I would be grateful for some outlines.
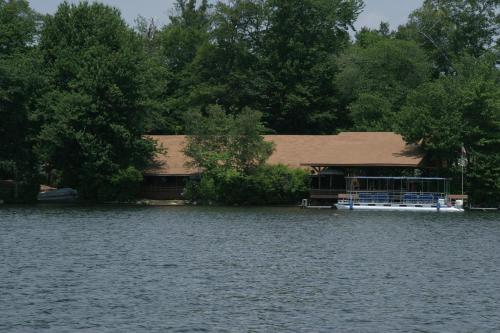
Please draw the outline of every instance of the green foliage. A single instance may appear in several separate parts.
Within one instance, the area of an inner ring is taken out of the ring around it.
[[[283,165],[262,165],[248,174],[244,174],[233,170],[224,170],[217,172],[208,172],[203,174],[199,182],[192,182],[188,185],[188,189],[186,197],[190,200],[206,203],[214,203],[230,205],[267,205],[296,204],[303,198],[307,197],[309,180],[309,175],[305,170],[289,168]]]
[[[176,5],[177,15],[170,16],[170,23],[162,32],[161,39],[164,55],[168,62],[169,67],[175,72],[180,72],[194,59],[200,45],[207,41],[207,31],[209,24],[208,10],[209,8],[207,0],[202,0],[200,5],[197,9],[196,0],[177,0]]]
[[[180,86],[181,99],[174,94],[177,109],[186,111],[192,108],[204,109],[211,104],[220,105],[228,113],[238,113],[246,107],[258,110],[265,110],[264,119],[271,129],[280,133],[330,133],[339,127],[337,120],[343,116],[336,111],[335,87],[332,79],[336,72],[335,56],[349,45],[348,29],[352,26],[361,8],[361,0],[298,0],[294,1],[254,0],[241,0],[227,3],[218,1],[210,15],[210,26],[197,20],[179,28],[179,23],[175,21],[165,30],[175,32],[175,37],[166,33],[166,40],[173,39],[176,46],[186,44],[177,41],[179,35],[185,40],[193,41],[182,59],[188,59],[195,55],[189,63],[182,61],[182,75],[174,77],[173,87]],[[184,31],[185,35],[178,34],[178,29]]]
[[[423,50],[414,41],[405,41],[389,38],[379,33],[365,30],[358,35],[359,41],[339,58],[339,65],[342,69],[335,80],[341,94],[343,102],[347,105],[353,125],[353,130],[372,131],[395,131],[395,120],[409,92],[430,79],[431,66]]]
[[[186,126],[189,131],[185,152],[187,156],[191,158],[193,166],[203,170],[200,181],[190,183],[187,188],[186,197],[191,200],[207,203],[259,205],[260,204],[283,204],[294,203],[304,197],[307,191],[308,179],[308,174],[303,170],[290,169],[285,166],[268,166],[264,164],[273,151],[273,144],[264,140],[261,134],[265,129],[261,122],[261,114],[245,108],[240,115],[234,116],[226,114],[219,106],[213,106],[209,108],[207,117],[203,117],[200,113],[193,113],[189,118]]]
[[[113,184],[112,178],[122,170],[132,167],[141,170],[147,166],[154,153],[154,143],[143,138],[146,114],[142,101],[145,97],[143,66],[145,59],[144,50],[138,37],[123,21],[118,10],[97,3],[91,4],[84,2],[77,5],[61,4],[56,14],[46,19],[39,46],[47,79],[46,89],[39,102],[36,118],[42,125],[38,138],[37,151],[49,170],[55,169],[61,172],[63,185],[77,188],[83,198],[97,200],[105,188]]]
[[[39,184],[36,179],[23,179],[12,184],[12,186],[7,186],[0,184],[0,198],[3,202],[12,204],[15,203],[32,203],[36,201],[39,190]]]
[[[143,178],[142,173],[134,167],[128,167],[128,168],[119,170],[113,175],[106,186],[100,188],[99,199],[102,201],[107,201],[130,202],[137,198]]]
[[[199,112],[192,112],[186,119],[186,125],[188,137],[184,152],[191,160],[192,166],[210,172],[214,170],[233,170],[245,173],[263,164],[269,157],[274,149],[272,143],[266,142],[261,135],[265,129],[261,122],[261,113],[245,108],[240,115],[234,116],[226,114],[219,106],[210,106],[207,117],[205,117]]]
[[[390,27],[388,23],[382,22],[381,21],[379,29],[370,29],[364,26],[360,31],[356,33],[355,38],[355,45],[362,48],[368,48],[380,42],[385,41],[389,39],[394,37],[394,33],[390,31]]]
[[[270,204],[294,204],[300,202],[300,200],[308,196],[309,184],[309,173],[302,169],[296,169],[281,165],[265,165],[256,170],[256,172],[250,175],[249,180],[250,185],[249,187],[252,194],[251,203],[259,205]]]
[[[367,93],[361,93],[356,100],[351,103],[350,108],[350,115],[354,124],[352,129],[359,131],[391,131],[394,127],[394,119],[397,115],[393,111],[393,106],[389,100],[385,96],[375,93],[365,92]]]
[[[36,27],[37,19],[37,15],[29,6],[28,0],[0,0],[0,54],[13,54],[25,51],[30,43],[33,43],[37,31]]]
[[[168,107],[169,98],[166,96],[170,83],[172,72],[164,62],[161,43],[161,35],[154,20],[148,21],[143,17],[139,16],[135,22],[135,30],[142,45],[142,52],[144,52],[144,60],[139,64],[143,82],[140,102],[143,110],[147,111],[148,115],[144,120],[144,127],[145,133],[152,134],[174,132],[170,130],[175,127],[174,123],[175,119],[165,112]]]
[[[452,160],[457,157],[462,145],[462,135],[464,123],[462,117],[460,98],[456,91],[456,82],[451,78],[443,78],[438,81],[422,85],[409,96],[407,103],[404,107],[400,116],[400,129],[408,141],[413,142],[421,142],[423,149],[447,161]]]
[[[491,207],[499,206],[500,200],[500,153],[496,152],[487,151],[485,152],[476,150],[471,155],[470,160],[472,162],[467,171],[467,175],[469,191],[472,196],[473,204],[483,205]]]
[[[409,142],[421,142],[423,148],[435,159],[447,161],[449,165],[457,165],[462,145],[468,153],[467,179],[469,186],[469,192],[477,202],[490,202],[496,205],[499,201],[500,171],[498,162],[500,158],[500,73],[496,67],[494,57],[487,57],[479,60],[468,56],[453,66],[457,69],[458,75],[444,77],[420,87],[410,96],[400,118],[400,131]]]
[[[287,1],[271,0],[266,2],[269,7],[268,16],[264,22],[269,21],[269,28],[262,38],[264,43],[262,52],[264,85],[262,109],[269,110],[265,118],[271,128],[280,133],[290,134],[299,133],[331,133],[341,126],[344,120],[342,114],[338,112],[334,80],[337,70],[335,56],[349,45],[348,29],[353,25],[362,7],[362,1],[354,0],[299,0]]]
[[[162,82],[158,97],[159,104],[154,119],[148,132],[166,134],[178,134],[184,131],[184,114],[193,108],[190,95],[197,91],[192,87],[197,83],[193,76],[197,74],[190,69],[200,49],[209,40],[210,18],[208,12],[210,8],[206,0],[202,0],[197,8],[197,0],[177,0],[175,6],[175,14],[170,17],[170,23],[159,32],[156,37],[158,44],[157,52],[154,57],[161,66],[154,73],[164,72],[156,82]],[[153,82],[152,87],[159,86]]]
[[[412,39],[418,41],[427,51],[433,60],[438,73],[450,73],[454,72],[452,64],[465,55],[480,57],[498,43],[498,36],[500,32],[500,13],[499,8],[500,4],[498,0],[425,0],[422,7],[413,12],[407,25],[400,28],[398,34],[400,38]]]
[[[18,181],[17,199],[31,201],[35,199],[37,192],[33,193],[32,187],[38,187],[38,178],[37,161],[32,151],[32,138],[35,127],[30,118],[30,110],[40,85],[41,79],[38,74],[38,64],[36,60],[36,52],[32,45],[35,41],[37,16],[29,7],[28,2],[19,0],[7,1],[0,0],[0,179],[12,179]]]

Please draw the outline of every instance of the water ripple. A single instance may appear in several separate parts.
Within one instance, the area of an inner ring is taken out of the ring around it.
[[[334,332],[500,332],[500,218],[498,214],[433,214],[321,212],[282,208],[250,209],[208,208],[70,207],[3,207],[0,212],[0,332]]]

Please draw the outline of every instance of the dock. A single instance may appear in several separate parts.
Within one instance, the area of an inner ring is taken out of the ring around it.
[[[472,211],[484,211],[482,212],[491,211],[500,211],[500,208],[488,208],[474,207],[470,207],[469,210]]]

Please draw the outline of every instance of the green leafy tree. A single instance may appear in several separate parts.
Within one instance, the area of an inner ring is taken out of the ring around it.
[[[258,53],[261,48],[262,31],[265,12],[262,2],[245,0],[231,2],[227,4],[223,2],[218,2],[211,16],[211,30],[209,36],[209,41],[202,45],[187,72],[190,78],[191,91],[189,95],[190,104],[203,108],[211,104],[221,105],[227,113],[235,114],[239,112],[245,107],[260,109],[259,103],[262,79],[259,78],[259,64]]]
[[[17,200],[24,201],[34,200],[38,191],[38,164],[33,152],[33,125],[30,119],[30,110],[41,81],[38,72],[38,66],[33,45],[37,35],[37,24],[38,16],[29,6],[27,1],[20,0],[0,1],[0,179],[11,179],[16,180],[21,188],[17,191],[18,196]],[[17,198],[0,198],[6,200],[12,200]]]
[[[186,155],[191,158],[191,165],[209,173],[221,170],[234,170],[245,174],[266,162],[273,150],[273,143],[265,141],[261,134],[266,130],[261,121],[262,114],[247,108],[236,116],[226,114],[220,106],[210,106],[207,117],[205,117],[199,112],[193,112],[187,118],[187,130],[188,138],[185,150]]]
[[[380,29],[371,29],[367,27],[363,27],[360,31],[356,33],[355,38],[355,45],[362,48],[367,48],[372,46],[379,42],[389,39],[394,37],[394,32],[391,31],[389,23],[381,22],[379,28]]]
[[[338,128],[342,117],[337,110],[333,78],[337,71],[335,58],[349,43],[349,31],[363,4],[357,0],[337,0],[333,1],[319,0],[295,1],[253,0],[239,0],[226,3],[219,1],[211,14],[211,24],[207,41],[200,46],[193,61],[187,68],[185,75],[186,89],[182,90],[190,107],[205,108],[211,104],[218,104],[228,113],[237,114],[247,107],[263,111],[263,119],[271,129],[280,133],[318,133],[331,132]]]
[[[387,32],[383,33],[376,31],[364,30],[358,34],[356,44],[347,50],[338,60],[341,70],[335,81],[339,90],[341,102],[348,111],[354,130],[367,131],[392,131],[396,129],[396,124],[395,120],[403,105],[408,94],[421,84],[430,80],[431,72],[431,65],[423,49],[418,46],[416,42],[399,40],[389,37]]]
[[[291,204],[295,204],[301,201],[301,199],[309,197],[309,186],[310,174],[305,170],[292,168],[282,165],[265,165],[260,167],[247,177],[247,186],[242,187],[246,190],[246,202],[253,205]]]
[[[271,128],[281,133],[330,133],[343,125],[344,119],[338,109],[334,80],[337,70],[335,59],[349,44],[349,30],[355,21],[363,5],[362,1],[354,0],[298,0],[288,1],[270,0],[266,3],[269,7],[269,27],[264,36],[263,67],[265,75],[265,109],[267,113],[265,119]]]
[[[396,125],[394,120],[397,111],[394,111],[394,107],[389,99],[385,96],[376,92],[361,92],[356,99],[349,106],[349,114],[352,120],[353,125],[352,129],[358,131],[393,131]]]
[[[155,150],[153,142],[143,138],[146,114],[144,104],[145,80],[143,70],[144,50],[137,36],[122,19],[118,10],[98,3],[83,2],[73,6],[64,1],[53,16],[47,17],[39,45],[48,86],[39,101],[36,118],[41,124],[37,147],[38,152],[45,164],[47,172],[54,170],[60,175],[59,184],[77,188],[84,198],[94,200],[106,200],[117,199],[108,196],[109,188],[117,185],[116,175],[133,174],[132,169],[143,170],[151,159]],[[125,180],[133,178],[123,176]]]
[[[207,41],[207,33],[210,25],[208,0],[204,0],[197,6],[197,0],[178,0],[175,4],[176,14],[170,17],[170,24],[166,26],[162,32],[162,47],[170,68],[176,72],[180,72],[194,59],[201,44]]]
[[[161,32],[153,18],[149,21],[140,15],[135,21],[135,30],[141,42],[145,60],[139,64],[142,68],[141,71],[144,79],[143,90],[143,105],[148,114],[145,118],[145,133],[150,134],[163,134],[175,132],[174,128],[178,127],[174,118],[168,113],[170,98],[167,97],[167,92],[173,81],[173,75],[167,64],[165,63],[162,48],[162,39]]]
[[[262,135],[265,129],[261,122],[262,114],[247,108],[237,115],[226,114],[220,106],[209,106],[206,118],[199,112],[192,112],[186,119],[186,126],[188,133],[186,146],[184,152],[191,159],[190,166],[198,168],[202,171],[201,181],[188,184],[188,198],[205,202],[213,202],[229,204],[237,203],[241,204],[248,201],[245,192],[248,187],[247,177],[266,162],[272,153],[274,148],[273,143],[265,141]]]
[[[192,88],[194,84],[193,71],[189,70],[200,49],[209,40],[210,20],[210,6],[207,0],[201,0],[198,4],[198,0],[177,0],[175,4],[175,12],[170,17],[170,23],[157,33],[159,60],[163,67],[163,76],[166,80],[166,84],[162,87],[162,91],[160,96],[161,104],[150,132],[165,134],[178,134],[184,132],[184,114],[193,108],[191,94],[196,91]]]
[[[447,73],[454,72],[452,64],[465,55],[479,57],[493,48],[498,42],[498,36],[500,32],[500,2],[496,0],[425,0],[422,7],[413,12],[408,23],[400,28],[398,34],[399,38],[416,40],[426,49],[433,60],[437,73]]]
[[[453,64],[457,71],[457,75],[443,77],[433,82],[422,85],[409,96],[408,101],[401,114],[400,121],[400,131],[409,142],[420,142],[424,150],[429,153],[431,158],[442,161],[446,161],[447,169],[453,172],[458,172],[458,162],[462,146],[468,153],[467,179],[469,186],[469,191],[475,202],[496,204],[500,201],[500,72],[495,65],[495,59],[492,55],[483,59],[476,59],[472,57],[464,57],[460,63]]]
[[[186,197],[191,200],[207,203],[216,203],[234,205],[290,204],[298,202],[307,195],[309,175],[304,169],[292,169],[282,165],[271,166],[265,164],[274,150],[273,143],[265,141],[261,134],[266,130],[261,122],[261,114],[246,108],[239,115],[227,115],[220,106],[211,106],[206,117],[197,112],[189,117],[187,127],[190,134],[187,141],[185,152],[191,159],[191,165],[200,169],[202,173],[200,181],[189,183]]]
[[[234,170],[226,170],[216,175],[212,173],[204,174],[199,182],[193,182],[188,185],[187,198],[193,201],[200,201],[203,203],[216,203],[230,205],[267,205],[296,204],[302,199],[308,196],[309,182],[309,174],[306,170],[300,169],[295,169],[282,165],[262,165],[246,174],[241,173]]]

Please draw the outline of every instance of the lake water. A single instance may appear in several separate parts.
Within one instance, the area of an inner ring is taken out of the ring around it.
[[[69,207],[42,207],[0,206],[0,332],[253,332],[500,332],[500,215],[493,213],[439,214],[342,212],[302,210],[291,208],[233,208]]]

